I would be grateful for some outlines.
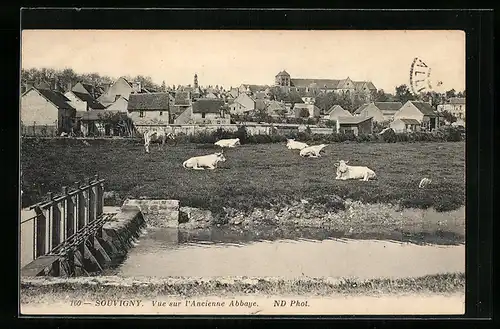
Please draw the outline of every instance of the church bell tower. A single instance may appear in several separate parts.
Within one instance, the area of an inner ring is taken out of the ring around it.
[[[198,87],[198,77],[196,73],[194,76],[194,88],[197,89]]]

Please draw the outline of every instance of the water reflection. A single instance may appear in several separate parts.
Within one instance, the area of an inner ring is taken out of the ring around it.
[[[429,233],[409,234],[398,232],[393,232],[389,234],[371,233],[362,233],[358,234],[354,233],[337,232],[319,228],[301,228],[301,229],[281,227],[265,227],[258,230],[242,230],[229,227],[230,228],[213,228],[206,230],[200,230],[192,231],[173,229],[169,236],[177,234],[176,242],[180,244],[190,243],[205,244],[231,244],[242,245],[257,242],[282,240],[301,241],[307,241],[311,242],[331,239],[342,243],[354,239],[391,241],[397,243],[412,243],[421,245],[428,244],[451,245],[459,245],[460,238],[457,234],[450,232],[437,232],[433,234]]]
[[[369,239],[365,236],[365,240],[353,240],[340,233],[314,230],[304,230],[300,231],[272,228],[266,231],[245,231],[223,228],[196,231],[186,231],[175,229],[148,228],[140,238],[138,244],[131,249],[124,263],[114,270],[111,274],[123,276],[153,276],[157,277],[180,276],[270,276],[291,277],[304,276],[319,277],[323,276],[368,278],[373,277],[394,277],[417,276],[448,272],[465,271],[465,249],[464,245],[454,246],[416,245],[397,238],[387,241]]]

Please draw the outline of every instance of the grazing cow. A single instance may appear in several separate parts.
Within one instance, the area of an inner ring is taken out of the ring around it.
[[[419,186],[419,188],[424,188],[428,186],[431,182],[431,179],[425,178],[424,178],[420,181]]]
[[[388,127],[389,128],[385,128],[377,134],[382,135],[389,131],[393,130],[392,128]]]
[[[153,130],[151,131],[146,131],[144,134],[144,143],[146,153],[149,153],[149,147],[151,142],[158,141],[159,143],[159,148],[163,148],[163,146],[165,143],[167,139],[171,139],[175,140],[175,136],[171,133],[167,133],[163,130]]]
[[[204,166],[211,170],[216,169],[219,162],[225,162],[226,159],[221,151],[220,153],[216,153],[208,155],[203,156],[193,157],[183,162],[183,167],[187,169],[191,168],[197,170],[204,170]]]
[[[221,147],[222,148],[226,147],[230,148],[234,148],[236,145],[240,145],[240,139],[238,138],[234,138],[236,139],[222,139],[214,143],[216,145]]]
[[[375,179],[376,175],[374,171],[369,168],[365,166],[349,166],[346,164],[350,161],[339,160],[341,162],[333,164],[337,167],[336,175],[335,179],[340,180],[358,179],[362,181],[367,181],[370,179]]]
[[[303,157],[315,157],[313,158],[319,157],[321,156],[321,152],[324,152],[324,147],[328,146],[325,144],[319,144],[321,145],[316,145],[307,147],[301,150],[299,154]]]
[[[287,147],[288,149],[292,149],[301,150],[308,147],[309,146],[305,143],[296,141],[293,139],[287,139]]]

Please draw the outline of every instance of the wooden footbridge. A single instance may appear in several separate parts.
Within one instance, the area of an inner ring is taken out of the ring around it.
[[[90,272],[99,272],[103,270],[102,264],[111,262],[110,255],[112,244],[106,243],[107,238],[103,232],[102,228],[104,224],[114,214],[104,214],[104,179],[100,179],[97,175],[83,183],[76,182],[72,188],[62,187],[62,193],[56,195],[49,193],[46,201],[33,205],[29,209],[34,212],[34,216],[21,221],[21,225],[32,225],[33,238],[32,249],[32,261],[21,269],[21,276],[39,276],[43,275],[58,276],[69,276],[84,275]]]

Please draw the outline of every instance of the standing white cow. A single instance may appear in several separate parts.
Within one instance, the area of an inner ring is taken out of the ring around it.
[[[287,139],[287,147],[288,149],[292,149],[301,150],[308,147],[308,144],[301,142],[296,141],[293,139]]]
[[[312,157],[314,158],[319,157],[321,156],[321,152],[324,152],[324,148],[328,145],[326,144],[319,144],[321,145],[317,145],[309,146],[301,150],[299,154],[303,157]]]
[[[211,170],[216,169],[219,162],[225,162],[226,159],[221,151],[220,153],[216,153],[208,155],[203,156],[193,157],[183,162],[183,167],[187,169],[191,168],[197,170],[204,170],[204,166]]]
[[[171,133],[167,133],[163,130],[149,130],[144,133],[144,144],[146,153],[149,153],[149,147],[151,143],[151,142],[158,141],[159,143],[159,148],[163,148],[163,146],[168,138],[169,139],[175,140],[175,136]]]
[[[222,148],[226,147],[229,148],[233,148],[237,145],[240,145],[240,139],[238,138],[234,138],[236,139],[222,139],[214,143],[216,145]]]
[[[358,179],[362,181],[367,181],[370,179],[375,179],[376,175],[374,171],[369,168],[365,166],[348,166],[347,164],[349,161],[340,160],[339,163],[334,164],[337,168],[336,175],[335,179],[340,180]]]

